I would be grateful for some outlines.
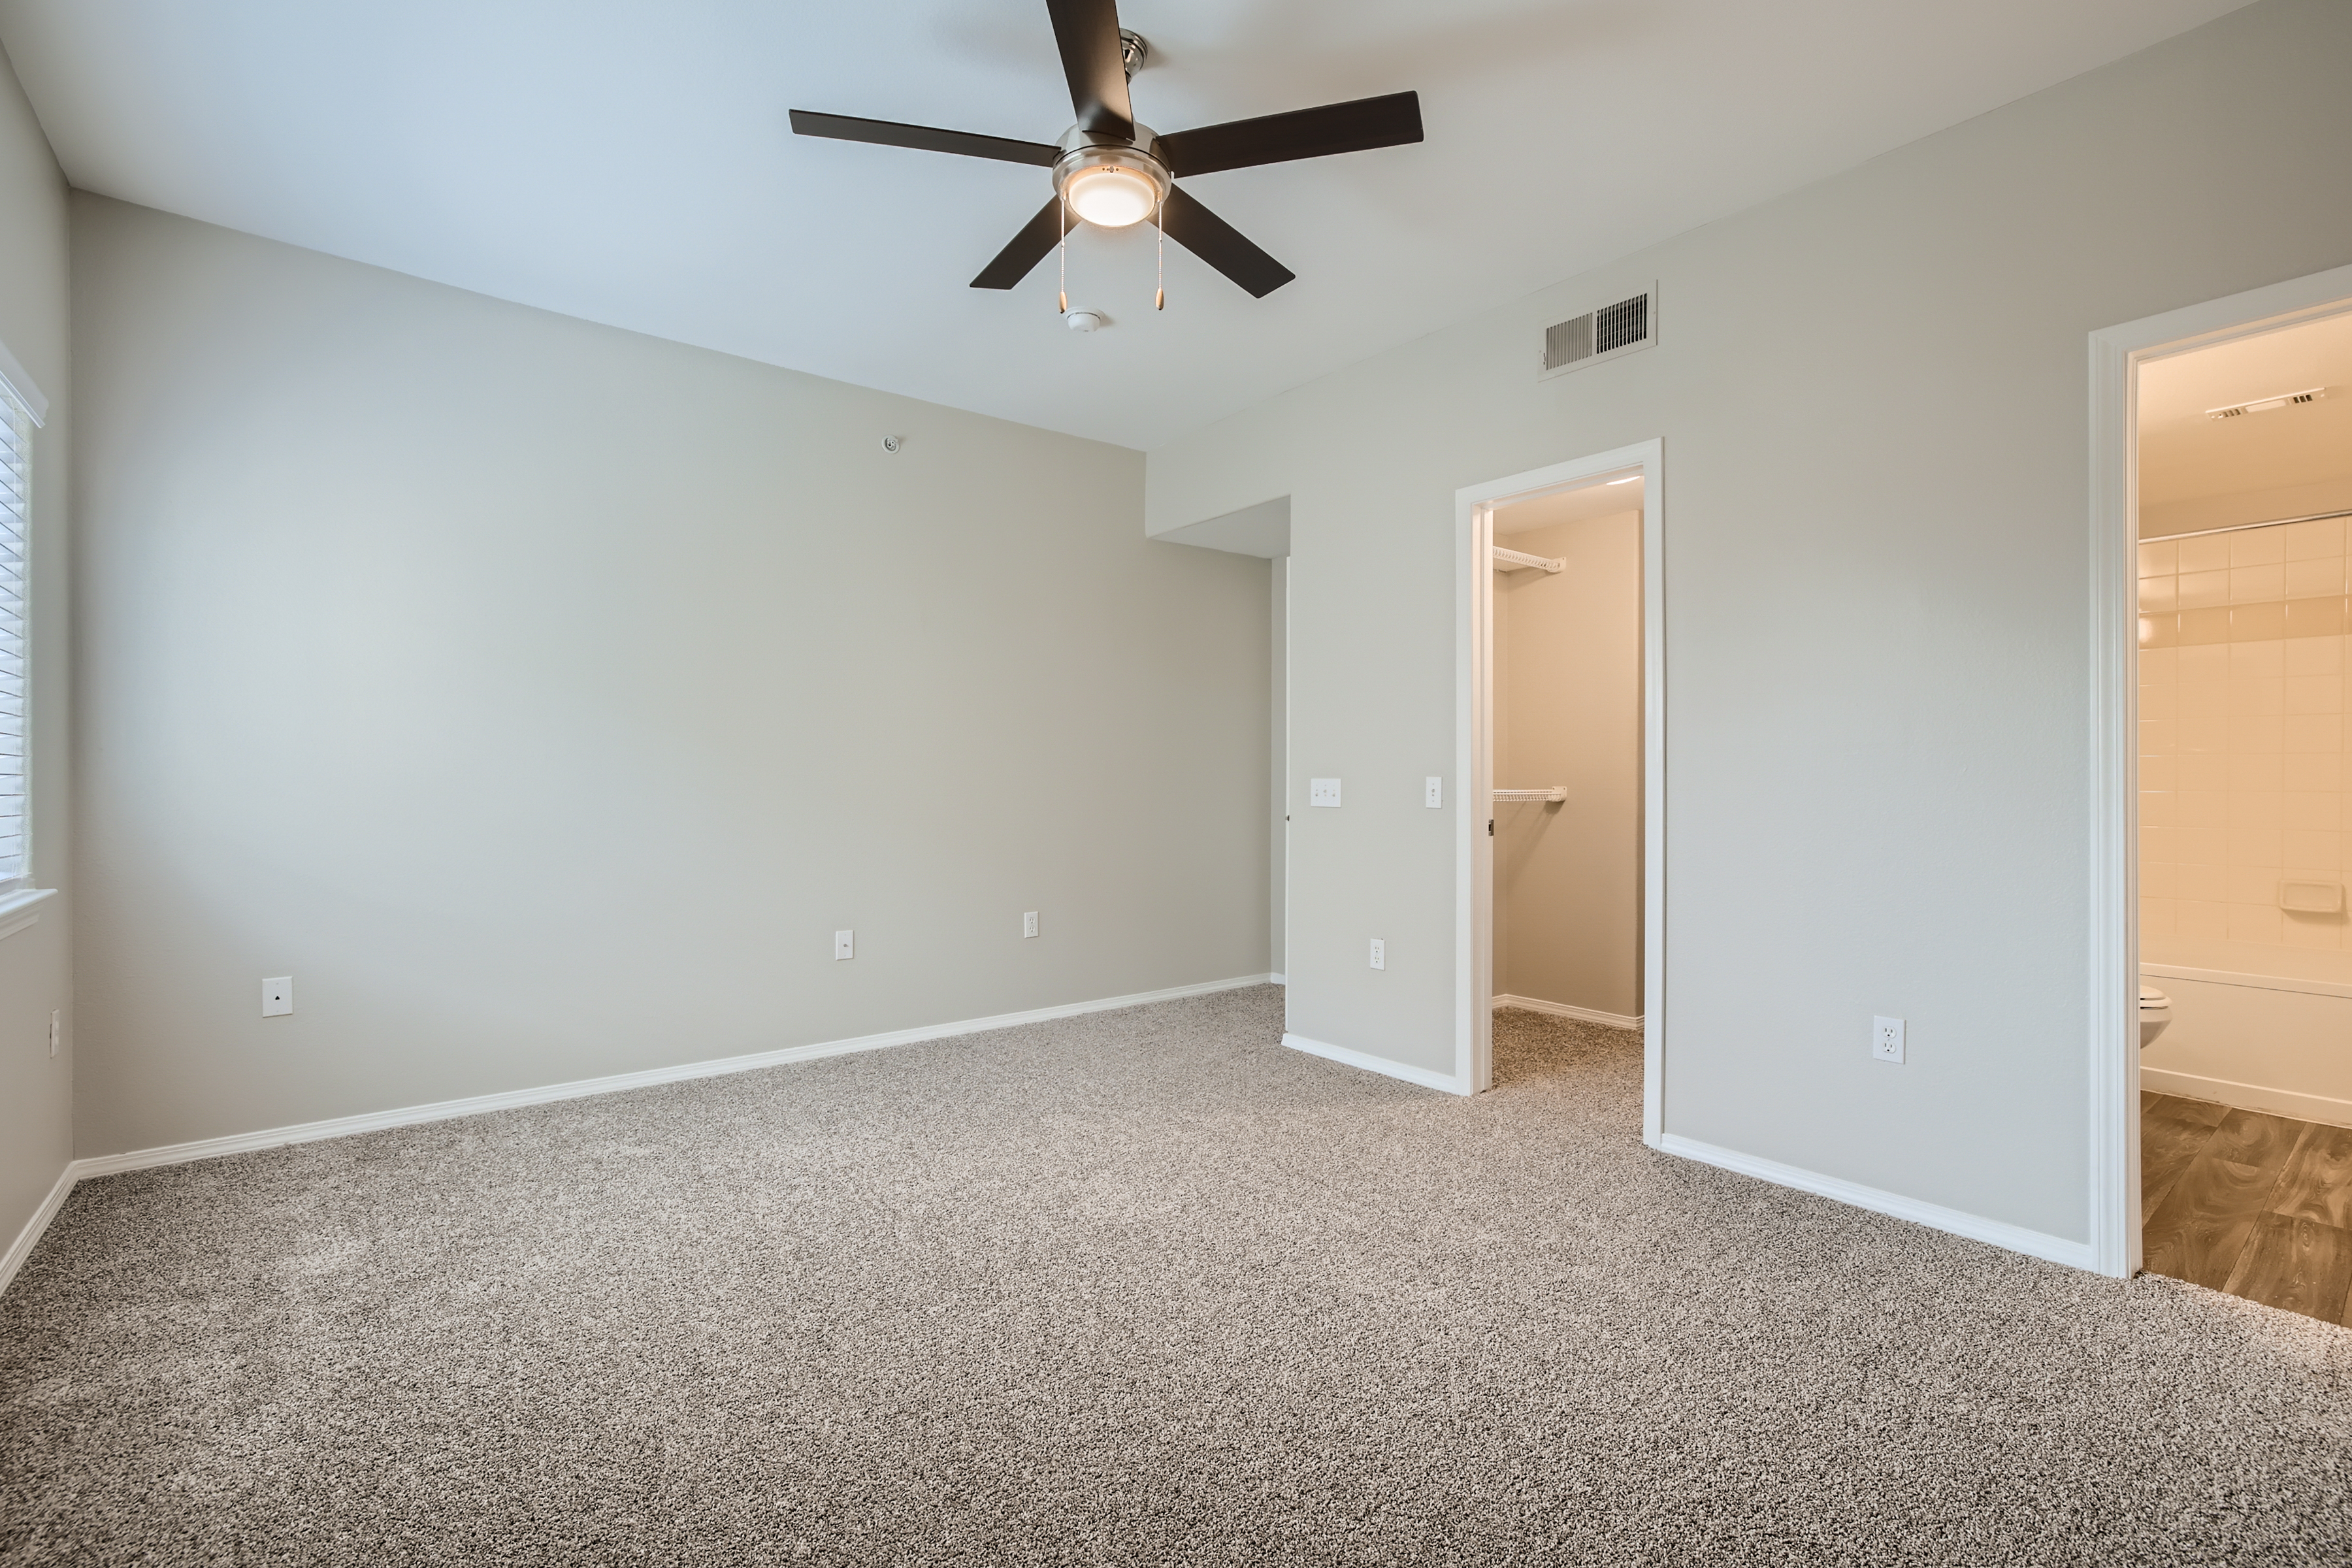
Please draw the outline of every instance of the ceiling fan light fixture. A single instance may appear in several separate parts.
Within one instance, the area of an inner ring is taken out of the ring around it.
[[[1104,163],[1074,171],[1064,184],[1064,194],[1076,217],[1102,227],[1126,227],[1150,217],[1162,198],[1160,184],[1140,171],[1119,164]]]

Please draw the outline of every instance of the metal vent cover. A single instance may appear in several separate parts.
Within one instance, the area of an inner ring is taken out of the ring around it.
[[[1655,341],[1654,288],[1546,327],[1539,354],[1538,380],[1651,346]]]

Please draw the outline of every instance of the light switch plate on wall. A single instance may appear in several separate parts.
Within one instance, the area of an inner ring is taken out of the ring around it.
[[[1430,808],[1443,808],[1444,783],[1442,776],[1427,776],[1424,784],[1424,805]]]
[[[854,959],[854,931],[843,930],[834,932],[834,956],[836,961]]]
[[[1311,778],[1309,805],[1318,807],[1339,807],[1341,804],[1341,780],[1338,778]]]

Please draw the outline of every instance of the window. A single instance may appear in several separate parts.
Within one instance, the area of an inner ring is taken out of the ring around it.
[[[28,689],[27,564],[30,514],[28,478],[32,421],[30,415],[0,381],[0,895],[23,887],[26,880],[28,774],[26,751]]]

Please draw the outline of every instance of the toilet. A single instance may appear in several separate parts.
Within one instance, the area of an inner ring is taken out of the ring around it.
[[[2169,1000],[2164,993],[2153,986],[2143,983],[2139,989],[2139,1043],[2142,1049],[2153,1043],[2164,1031],[2172,1019]]]

